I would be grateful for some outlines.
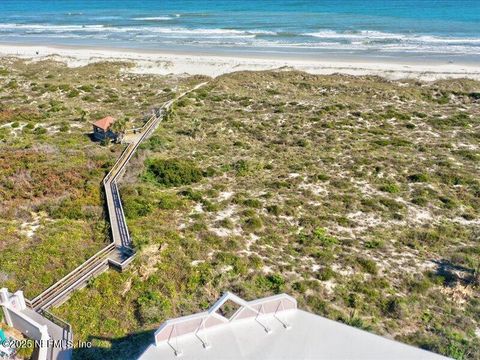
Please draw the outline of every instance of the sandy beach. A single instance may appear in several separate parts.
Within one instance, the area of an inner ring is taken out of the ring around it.
[[[82,66],[93,62],[106,61],[123,61],[132,62],[133,66],[128,71],[144,74],[178,75],[185,74],[193,75],[197,74],[215,77],[230,72],[248,70],[254,71],[276,69],[294,69],[316,74],[329,74],[338,73],[354,75],[375,75],[391,79],[413,78],[428,81],[450,78],[463,78],[480,79],[480,64],[470,64],[431,62],[427,60],[422,63],[418,62],[398,61],[389,60],[382,62],[378,60],[329,59],[311,58],[306,59],[296,58],[283,59],[276,55],[257,57],[253,55],[234,56],[228,55],[208,54],[169,53],[150,51],[125,49],[107,49],[79,47],[52,46],[13,45],[1,44],[0,49],[0,56],[5,57],[11,56],[36,61],[49,59],[62,62],[72,67]]]

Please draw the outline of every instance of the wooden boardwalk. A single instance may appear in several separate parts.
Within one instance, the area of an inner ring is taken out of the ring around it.
[[[55,317],[46,311],[51,307],[58,306],[67,300],[75,290],[82,288],[93,278],[111,267],[115,268],[121,271],[133,260],[135,254],[124,213],[117,182],[123,174],[128,163],[141,143],[152,134],[171,106],[178,100],[207,83],[201,83],[164,104],[161,108],[154,109],[153,113],[144,126],[139,136],[127,146],[103,181],[106,198],[108,214],[112,237],[112,242],[75,269],[32,300],[27,302],[31,312],[42,315],[55,333],[51,333],[52,338],[58,337],[61,332],[71,340],[72,336],[70,325]],[[71,358],[71,349],[61,354],[50,351],[52,359]],[[49,314],[49,318],[44,317]]]
[[[112,243],[97,253],[71,272],[36,297],[31,302],[31,306],[35,311],[46,310],[53,306],[57,306],[66,301],[73,291],[85,286],[89,280],[103,272],[112,266],[119,270],[123,270],[133,259],[135,253],[132,246],[131,238],[129,233],[117,184],[118,179],[123,173],[126,166],[140,144],[144,140],[150,135],[158,124],[162,119],[165,113],[164,109],[155,109],[154,113],[145,125],[142,134],[135,142],[128,145],[103,181],[106,198],[112,238]]]

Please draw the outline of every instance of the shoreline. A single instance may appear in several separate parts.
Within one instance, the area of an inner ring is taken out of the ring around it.
[[[345,57],[333,58],[307,57],[303,58],[292,56],[282,58],[282,54],[263,53],[257,54],[246,53],[233,55],[216,52],[198,52],[145,50],[75,46],[41,45],[37,46],[28,44],[16,45],[0,43],[0,57],[16,57],[33,61],[39,61],[49,59],[66,63],[70,67],[84,66],[91,63],[103,61],[122,61],[131,62],[135,65],[127,71],[139,74],[180,75],[204,75],[215,77],[229,72],[250,70],[255,71],[281,69],[293,69],[313,74],[326,75],[337,73],[352,75],[376,75],[390,80],[407,79],[414,79],[428,81],[453,78],[467,78],[480,80],[480,64],[449,63],[428,59],[424,62],[401,59],[351,58]]]

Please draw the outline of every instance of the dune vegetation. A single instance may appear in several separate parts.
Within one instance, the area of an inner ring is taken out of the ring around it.
[[[472,359],[480,357],[480,292],[479,288],[480,230],[480,83],[469,80],[454,80],[425,83],[411,80],[389,81],[377,77],[319,76],[293,71],[237,72],[219,77],[176,103],[166,119],[134,157],[122,180],[120,190],[129,227],[138,257],[124,273],[109,271],[96,278],[53,312],[72,323],[76,339],[93,341],[93,349],[77,349],[74,354],[78,359],[131,359],[153,341],[153,331],[166,319],[206,309],[223,292],[229,290],[248,300],[284,291],[297,299],[301,308],[351,325],[459,359]],[[57,235],[61,245],[62,229],[74,223],[96,232],[91,249],[107,241],[99,183],[120,148],[91,144],[77,129],[71,135],[85,142],[83,147],[65,144],[65,137],[43,135],[46,142],[64,156],[64,166],[71,166],[83,181],[38,204],[50,225],[43,240]],[[85,81],[98,91],[95,102],[81,101],[91,120],[94,109],[119,116],[125,111],[130,119],[171,96],[164,88],[184,87],[196,79],[127,75],[113,65],[100,64],[74,70],[80,73],[96,70],[98,75],[114,66],[114,75],[124,79],[121,86],[111,79]],[[20,239],[17,220],[20,216],[12,211],[1,231],[7,235],[7,249]],[[144,103],[104,102],[111,87],[117,89],[118,99],[140,97],[149,91],[155,94]],[[27,284],[28,274],[22,282],[5,269],[3,251],[0,266],[3,284]],[[27,248],[38,246],[42,238],[22,235]],[[0,194],[23,191],[19,187],[7,188],[3,174]],[[95,176],[76,165],[75,156],[81,156]],[[33,207],[35,194],[28,199],[8,198],[7,204],[23,201]],[[37,108],[51,98],[35,102],[25,100],[24,108]],[[70,248],[79,262],[86,254],[81,248]],[[32,147],[43,143],[33,134],[27,135]],[[23,155],[7,138],[1,145]],[[20,91],[9,101],[19,109]],[[67,104],[68,93],[52,93]],[[81,211],[77,218],[64,215],[66,211]],[[8,86],[11,73],[2,76],[4,87]],[[94,153],[102,159],[91,165]],[[75,86],[81,100],[85,91]],[[1,163],[10,166],[11,155]],[[73,202],[72,206],[63,206],[63,201]],[[25,221],[32,221],[25,210]],[[139,82],[147,89],[137,89]]]
[[[124,73],[125,64],[108,63],[92,65],[73,69],[52,61],[29,63],[14,58],[1,60],[0,67],[0,287],[5,286],[14,291],[22,288],[28,297],[34,297],[110,242],[108,225],[105,219],[101,180],[112,165],[124,145],[112,144],[100,144],[93,141],[90,135],[92,129],[91,122],[108,115],[115,116],[125,128],[141,126],[147,114],[153,108],[173,97],[176,90],[188,88],[190,80],[165,77],[152,77],[146,82],[144,76]]]

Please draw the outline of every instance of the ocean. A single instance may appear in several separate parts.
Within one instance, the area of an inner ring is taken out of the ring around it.
[[[85,0],[81,1],[59,0],[0,0],[0,43],[83,46],[91,46],[169,51],[277,54],[319,57],[328,56],[380,57],[384,59],[402,57],[417,59],[433,58],[453,62],[463,60],[480,62],[480,0],[306,0],[202,0],[155,1],[151,0]]]

